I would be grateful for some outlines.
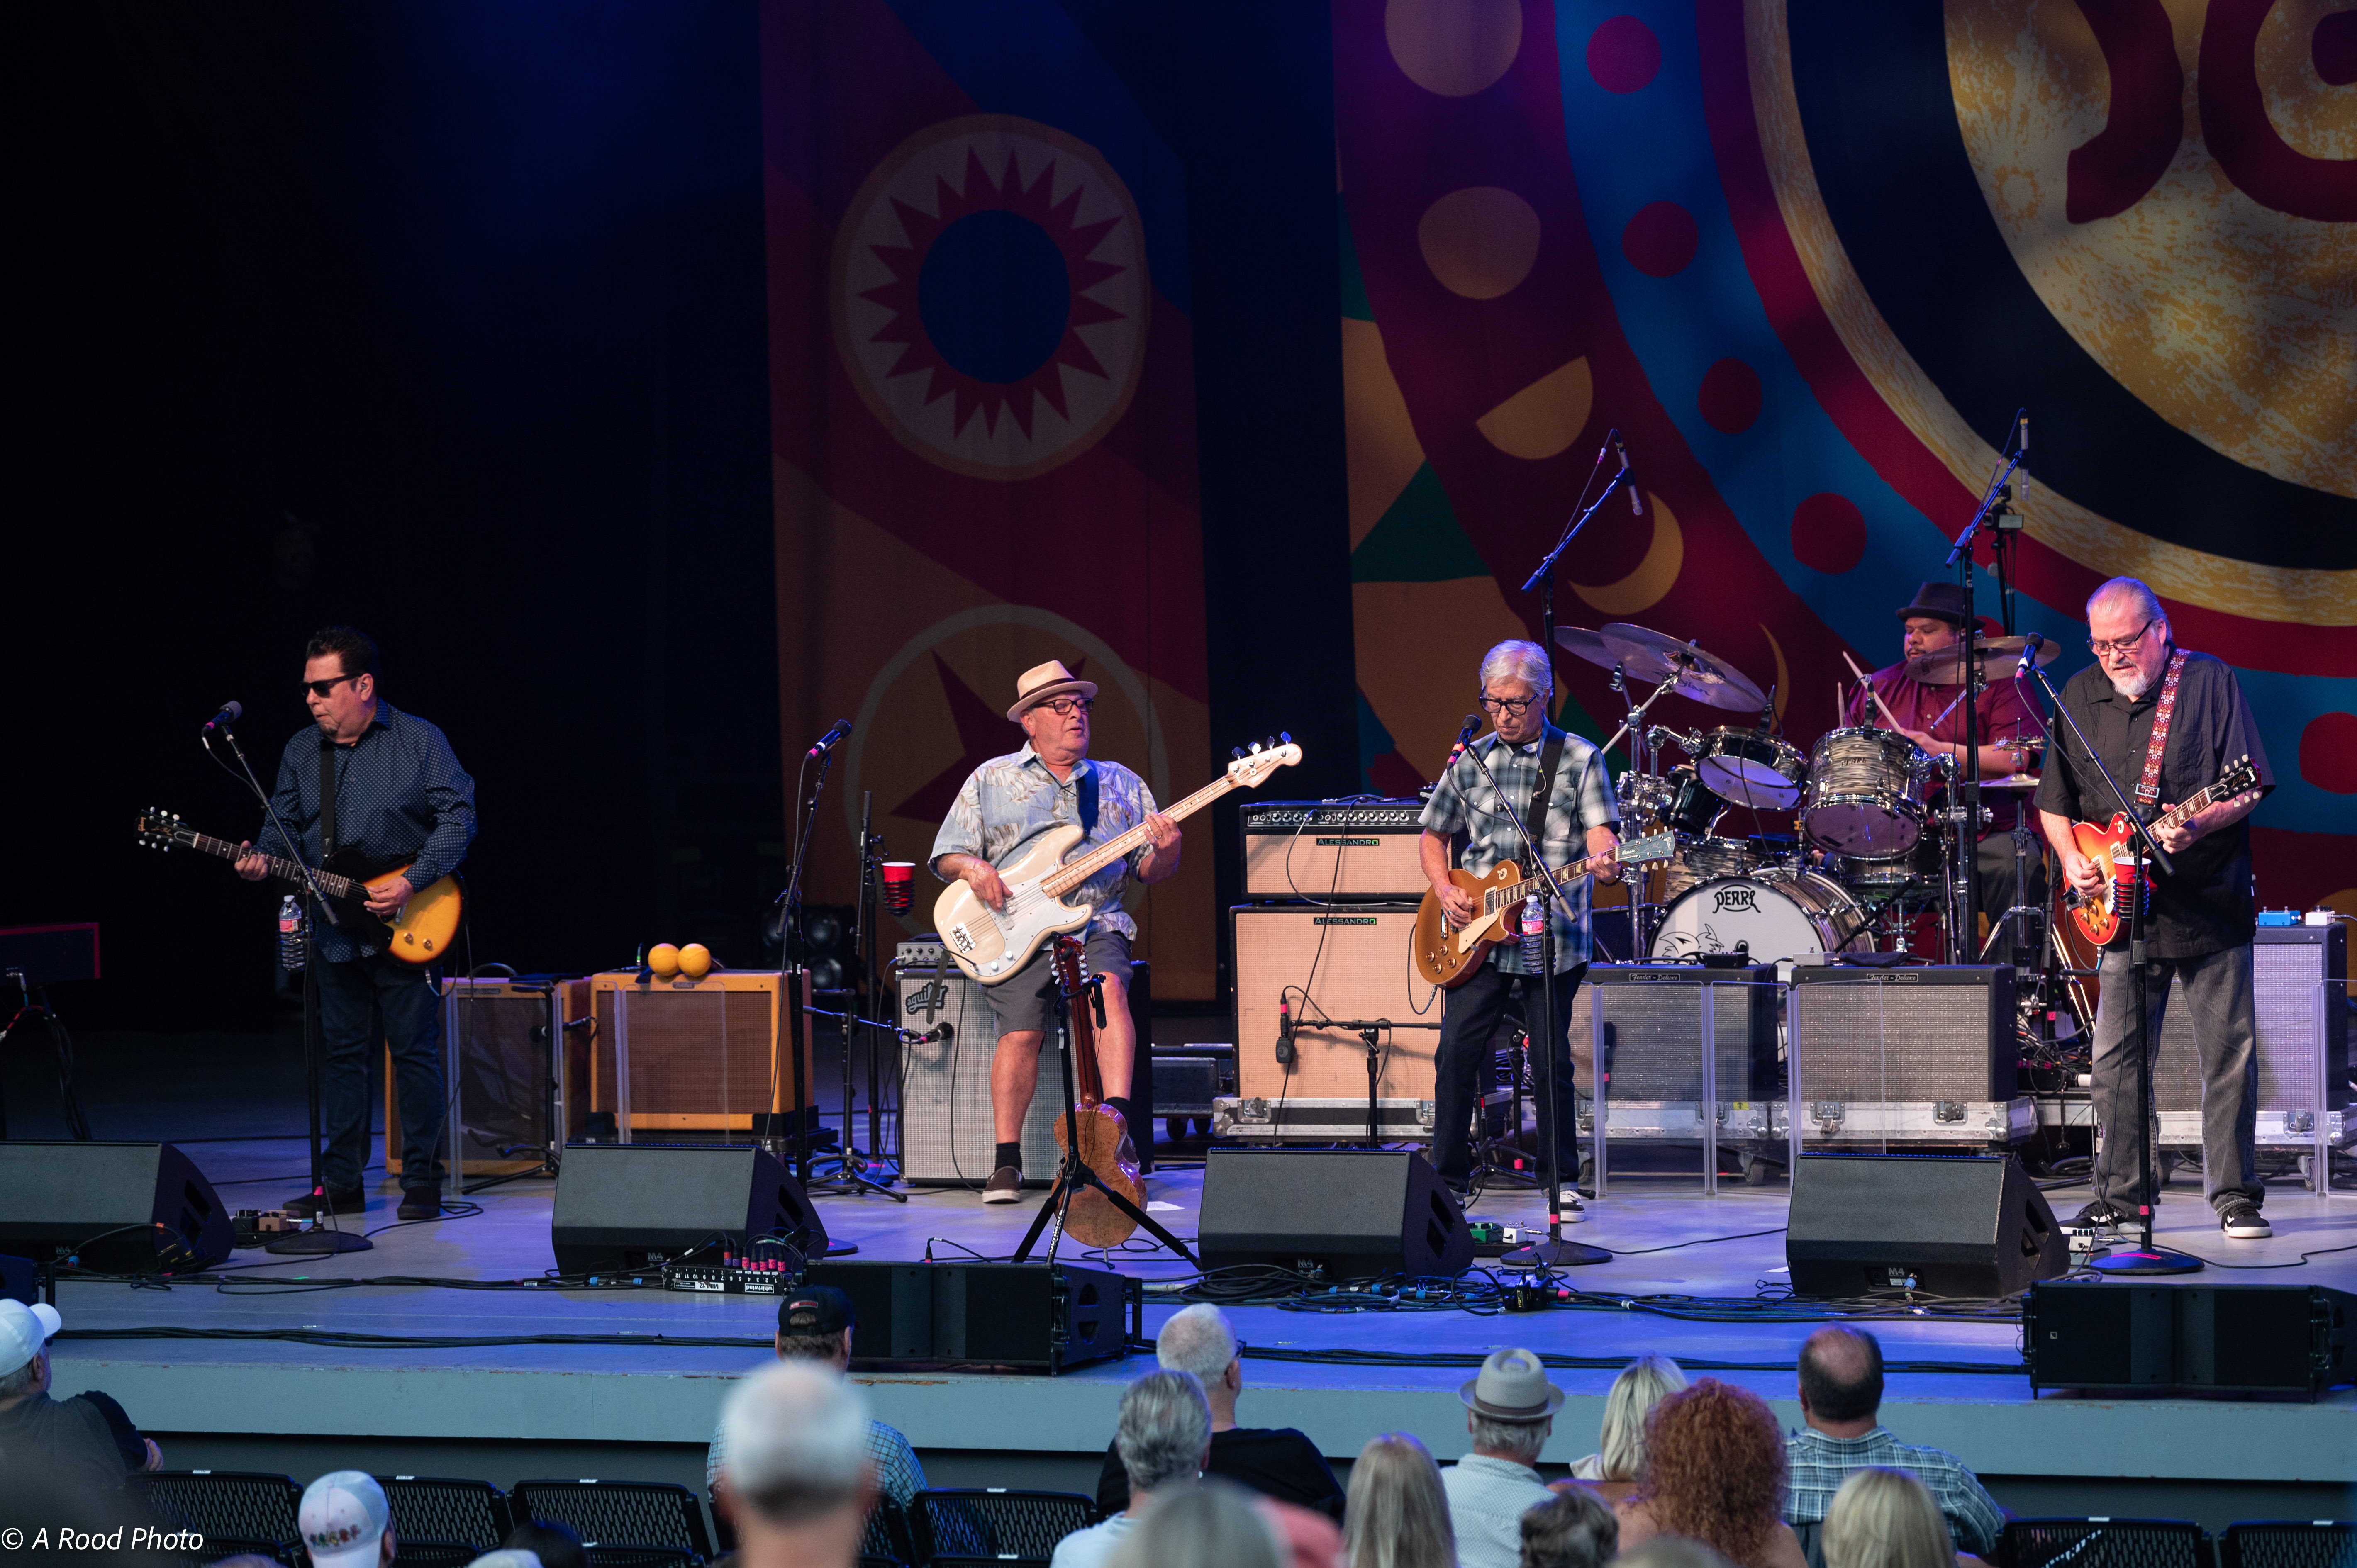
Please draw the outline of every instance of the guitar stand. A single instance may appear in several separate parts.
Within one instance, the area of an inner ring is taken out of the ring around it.
[[[1069,1006],[1078,997],[1063,993],[1057,1012],[1059,1031],[1064,1048],[1060,1052],[1066,1128],[1066,1153],[1054,1184],[1011,1261],[1026,1262],[1052,1218],[1057,1230],[1049,1245],[1048,1262],[1054,1262],[1071,1206],[1082,1187],[1093,1187],[1139,1227],[1191,1266],[1200,1269],[1200,1262],[1178,1237],[1104,1182],[1082,1157]],[[1104,1017],[1101,976],[1092,976],[1084,984],[1100,1026]]]

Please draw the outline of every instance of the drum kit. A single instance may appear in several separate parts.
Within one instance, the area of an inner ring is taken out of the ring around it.
[[[1837,952],[1917,952],[1935,961],[1958,961],[1953,919],[1957,867],[1970,868],[1977,835],[1967,836],[1953,800],[1953,758],[1932,758],[1898,729],[1867,724],[1828,731],[1806,754],[1776,735],[1774,702],[1733,665],[1699,647],[1632,624],[1614,623],[1597,629],[1558,628],[1555,640],[1575,656],[1613,671],[1613,689],[1631,703],[1631,768],[1616,779],[1625,832],[1666,832],[1676,835],[1678,855],[1631,889],[1637,948],[1654,960],[1691,960],[1745,948],[1754,963]],[[1642,722],[1652,700],[1669,692],[1719,709],[1759,714],[1758,724],[1682,731]],[[1908,672],[1932,683],[1962,682],[1965,661],[1958,651],[1911,660]],[[1982,660],[1992,662],[2021,650],[2018,639],[1981,639]],[[1983,790],[2035,789],[2036,777],[2020,773],[1982,782]],[[1659,688],[1640,704],[1630,691],[1645,684]]]

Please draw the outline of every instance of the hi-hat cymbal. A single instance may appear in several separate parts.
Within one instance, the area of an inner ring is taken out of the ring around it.
[[[1906,662],[1907,674],[1920,682],[1935,685],[1962,684],[1965,679],[1966,660],[1964,648],[1953,647],[1917,656]],[[1983,666],[2007,660],[2018,660],[2028,641],[2022,637],[1975,638],[1976,656]],[[2042,643],[2035,660],[2040,667],[2052,662],[2061,650],[2058,642],[2049,639]]]
[[[1764,693],[1731,663],[1676,639],[1631,623],[1609,623],[1595,634],[1616,651],[1630,678],[1654,685],[1676,670],[1679,678],[1673,690],[1676,694],[1724,710],[1758,712],[1767,704]]]

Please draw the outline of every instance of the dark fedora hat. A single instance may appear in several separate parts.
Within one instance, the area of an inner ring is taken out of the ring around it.
[[[1897,610],[1896,615],[1902,619],[1918,617],[1941,619],[1960,628],[1965,623],[1964,592],[1959,585],[1942,581],[1929,581],[1921,584],[1911,602]]]

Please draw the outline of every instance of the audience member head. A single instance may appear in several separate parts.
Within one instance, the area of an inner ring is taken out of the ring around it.
[[[774,1345],[778,1359],[832,1364],[839,1371],[848,1369],[856,1319],[846,1294],[836,1288],[816,1284],[795,1291],[780,1303]]]
[[[1232,1420],[1233,1402],[1242,1386],[1241,1344],[1228,1317],[1214,1305],[1200,1303],[1183,1308],[1166,1321],[1157,1337],[1157,1360],[1164,1369],[1191,1373],[1200,1384],[1217,1419]]]
[[[1575,1485],[1555,1493],[1549,1501],[1529,1509],[1520,1517],[1521,1553],[1519,1568],[1600,1568],[1618,1554],[1619,1523],[1613,1509],[1596,1492]]]
[[[1950,1531],[1936,1500],[1914,1476],[1896,1468],[1870,1467],[1854,1471],[1839,1488],[1826,1512],[1822,1538],[1826,1568],[1951,1568],[1955,1560]]]
[[[1208,1458],[1211,1420],[1201,1385],[1190,1372],[1161,1369],[1141,1377],[1128,1387],[1120,1402],[1115,1444],[1135,1496],[1144,1497],[1173,1483],[1191,1483],[1199,1477]]]
[[[1617,1559],[1614,1568],[1733,1568],[1725,1558],[1702,1542],[1676,1536],[1656,1535]]]
[[[1348,1568],[1455,1568],[1457,1551],[1448,1504],[1438,1468],[1426,1448],[1414,1435],[1389,1433],[1371,1440],[1359,1453],[1349,1476],[1345,1519],[1345,1556]]]
[[[1599,1446],[1604,1480],[1634,1481],[1642,1476],[1645,1424],[1652,1409],[1664,1397],[1689,1386],[1680,1365],[1667,1357],[1646,1355],[1629,1364],[1611,1384],[1602,1416]]]
[[[1744,1389],[1705,1377],[1689,1388],[1666,1396],[1655,1407],[1648,1424],[1642,1496],[1662,1532],[1695,1539],[1738,1564],[1761,1563],[1785,1500],[1785,1445],[1766,1401]]]
[[[480,1554],[468,1564],[466,1568],[545,1568],[541,1560],[533,1552],[519,1548],[503,1548]]]
[[[1469,1409],[1468,1426],[1475,1453],[1534,1466],[1552,1427],[1553,1416],[1564,1402],[1565,1394],[1547,1379],[1542,1360],[1528,1349],[1497,1350],[1487,1357],[1477,1378],[1460,1386],[1460,1398]]]
[[[61,1325],[57,1308],[45,1303],[29,1306],[12,1298],[0,1301],[0,1406],[47,1391],[50,1368],[47,1344]]]
[[[1219,1481],[1201,1486],[1176,1488],[1135,1523],[1107,1557],[1104,1568],[1286,1568],[1286,1554],[1276,1529],[1242,1489]],[[1159,1373],[1152,1376],[1175,1377],[1185,1374]]]
[[[306,1490],[300,1501],[298,1526],[311,1568],[390,1568],[398,1549],[388,1503],[381,1486],[371,1475],[354,1470],[339,1470],[317,1477]]]
[[[1873,1424],[1884,1391],[1883,1359],[1878,1338],[1867,1330],[1831,1326],[1813,1333],[1804,1343],[1798,1360],[1799,1398],[1810,1425],[1829,1431],[1856,1425],[1857,1432],[1836,1432],[1836,1435],[1859,1435]]]
[[[511,1550],[532,1556],[542,1568],[588,1568],[587,1552],[579,1538],[567,1526],[553,1521],[531,1520],[515,1526],[502,1541],[502,1550]]]
[[[739,1382],[722,1409],[724,1463],[721,1480],[748,1568],[790,1563],[852,1564],[874,1489],[873,1466],[866,1450],[868,1422],[865,1395],[829,1366],[791,1359],[768,1366]]]

